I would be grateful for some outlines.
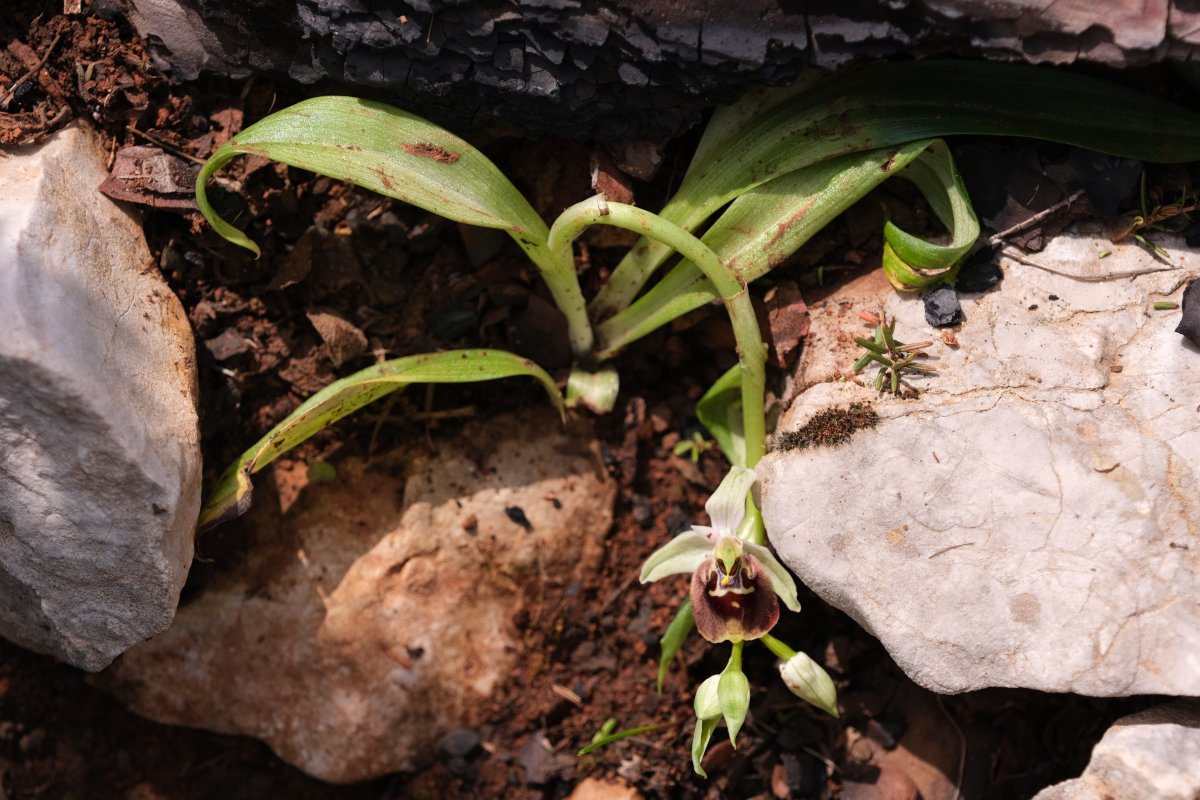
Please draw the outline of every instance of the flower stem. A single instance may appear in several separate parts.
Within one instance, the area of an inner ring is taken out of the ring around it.
[[[627,204],[611,203],[600,195],[570,207],[561,214],[551,228],[547,244],[556,261],[569,258],[571,243],[587,226],[598,223],[607,224],[637,232],[674,249],[697,266],[721,296],[730,318],[738,348],[747,467],[753,468],[765,452],[765,372],[766,350],[745,282],[737,274],[725,267],[711,249],[681,227],[659,216]]]
[[[736,641],[732,643],[732,648],[726,671],[740,671],[742,662],[742,653],[744,645],[744,641]]]
[[[786,661],[793,657],[798,653],[787,645],[769,634],[765,634],[759,639],[771,652],[779,658]]]

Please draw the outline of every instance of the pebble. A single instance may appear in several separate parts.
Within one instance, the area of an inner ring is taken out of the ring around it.
[[[957,293],[954,288],[947,286],[940,286],[924,294],[925,318],[928,323],[935,327],[943,327],[956,324],[962,321],[961,307]]]
[[[452,758],[468,756],[478,748],[482,740],[476,731],[464,728],[459,728],[448,733],[439,740],[438,747],[439,751]]]

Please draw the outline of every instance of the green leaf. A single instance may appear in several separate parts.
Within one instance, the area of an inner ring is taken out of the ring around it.
[[[335,382],[314,395],[251,447],[227,468],[202,509],[198,524],[203,529],[219,524],[242,514],[249,508],[252,492],[250,477],[283,453],[345,416],[379,398],[411,383],[468,383],[517,376],[531,376],[542,384],[560,414],[564,413],[562,401],[552,377],[531,361],[503,351],[480,349],[411,356],[381,363]]]
[[[752,119],[796,97],[816,85],[819,81],[828,77],[824,71],[809,68],[790,86],[776,89],[758,88],[749,90],[737,101],[731,105],[717,108],[712,115],[694,152],[686,174],[702,171],[713,157],[721,152],[744,128],[747,120]]]
[[[661,653],[659,662],[656,685],[657,691],[660,695],[671,663],[678,652],[694,628],[694,618],[690,598],[685,596],[675,616],[660,640]]]
[[[710,719],[697,719],[692,746],[692,763],[695,773],[701,777],[708,778],[707,774],[701,765],[702,759],[719,721],[719,717]]]
[[[1012,135],[1056,141],[1144,161],[1177,163],[1200,160],[1200,114],[1119,85],[1056,69],[978,61],[931,60],[881,63],[842,72],[776,104],[766,103],[732,135],[724,131],[688,175],[660,215],[688,230],[694,230],[718,209],[745,192],[777,177],[845,154],[955,134]],[[671,254],[669,249],[643,238],[616,268],[609,284],[591,305],[594,316],[602,317],[626,308],[655,269]]]
[[[740,387],[741,375],[740,365],[734,365],[714,383],[696,404],[696,417],[718,444],[729,463],[736,466],[746,466],[746,452],[742,419],[742,404]]]
[[[902,290],[912,290],[952,281],[962,260],[970,251],[979,235],[980,227],[965,187],[956,169],[949,149],[943,141],[935,140],[918,158],[897,174],[913,183],[928,200],[936,215],[950,232],[952,241],[947,245],[938,245],[905,232],[887,220],[884,229],[883,267],[893,285]]]
[[[853,154],[796,171],[742,194],[700,239],[746,283],[756,280],[784,261],[832,220],[905,165],[917,158],[932,141],[926,140],[895,147]],[[601,355],[609,355],[681,315],[720,298],[717,292],[695,265],[684,260],[633,305],[597,326],[601,344]]]
[[[579,750],[577,756],[582,757],[600,748],[617,741],[637,735],[645,733],[661,728],[665,725],[661,723],[633,728],[605,735],[598,738],[590,744]]]
[[[420,117],[385,104],[342,96],[312,98],[262,119],[222,145],[205,164],[197,177],[196,192],[199,210],[221,236],[260,255],[257,245],[215,213],[206,197],[206,181],[226,163],[240,154],[258,155],[358,185],[459,222],[504,230],[515,239],[541,272],[559,309],[567,318],[572,350],[579,357],[592,350],[593,335],[570,251],[555,256],[547,246],[548,228],[522,195],[490,160],[466,141]]]
[[[217,215],[206,199],[206,181],[231,159],[242,154],[257,155],[349,182],[463,223],[507,230],[527,251],[544,246],[549,230],[533,208],[489,159],[462,139],[420,117],[385,104],[343,96],[324,96],[307,100],[266,117],[223,144],[204,165],[196,181],[197,202],[205,218],[225,238],[259,254],[258,246]]]

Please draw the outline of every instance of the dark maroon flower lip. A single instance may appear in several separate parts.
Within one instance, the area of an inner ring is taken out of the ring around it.
[[[778,621],[780,614],[778,598],[761,563],[751,555],[743,553],[727,571],[721,561],[712,557],[707,557],[693,575],[690,593],[697,630],[708,641],[712,643],[758,639],[770,631]]]

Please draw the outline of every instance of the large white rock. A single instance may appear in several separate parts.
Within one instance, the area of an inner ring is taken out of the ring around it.
[[[74,126],[56,134],[45,144],[0,158],[0,636],[89,670],[101,669],[126,648],[164,629],[172,618],[192,555],[192,539],[200,498],[200,463],[193,339],[181,305],[156,270],[136,219],[95,190],[106,176],[105,154],[88,130]]]
[[[1200,796],[1200,702],[1186,700],[1160,706],[1120,718],[1104,735],[1094,748],[1088,766],[1080,777],[1048,787],[1036,795],[1034,800],[1109,800],[1113,798],[1152,798],[1156,800],[1194,800]]]
[[[1105,696],[1144,693],[1200,695],[1200,350],[1173,332],[1179,312],[1152,311],[1152,301],[1178,298],[1184,282],[1200,273],[1200,255],[1176,251],[1169,270],[1139,247],[1086,236],[1063,236],[1024,263],[1007,260],[1004,283],[992,293],[964,298],[958,349],[945,346],[923,320],[922,300],[892,292],[879,272],[849,285],[813,309],[813,329],[797,379],[801,393],[779,427],[795,431],[818,410],[872,400],[881,422],[843,445],[773,453],[763,464],[764,516],[772,543],[805,584],[874,633],[914,681],[937,692],[961,692],[989,686],[1013,686]],[[870,334],[855,312],[883,307],[898,319],[897,337],[910,342],[933,337],[936,377],[912,380],[922,391],[918,400],[883,396],[844,377],[860,351],[852,336]]]
[[[552,413],[545,409],[470,426],[455,444],[439,444],[435,455],[401,453],[368,469],[355,462],[342,463],[336,483],[310,485],[283,519],[263,488],[249,520],[248,557],[182,608],[169,631],[127,652],[99,680],[138,712],[157,721],[261,738],[283,759],[316,777],[333,782],[354,782],[413,767],[432,752],[439,738],[453,729],[485,721],[489,696],[518,664],[519,636],[511,618],[526,599],[561,597],[566,585],[598,565],[603,539],[611,523],[615,487],[579,432],[565,433]]]

